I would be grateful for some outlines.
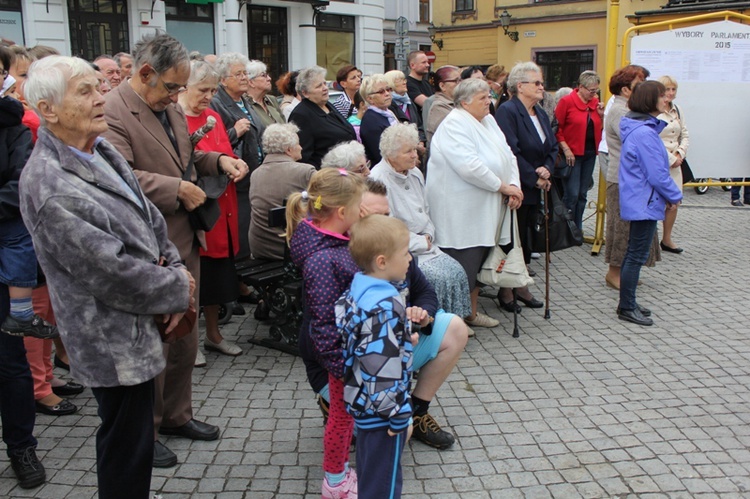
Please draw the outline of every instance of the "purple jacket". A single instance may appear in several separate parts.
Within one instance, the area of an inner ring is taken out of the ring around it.
[[[652,116],[639,113],[629,112],[620,122],[620,132],[623,144],[620,157],[619,178],[620,208],[621,219],[629,221],[654,220],[664,220],[666,203],[675,204],[682,200],[682,193],[670,176],[668,159],[665,147],[659,135],[666,123]]]
[[[339,297],[349,288],[354,275],[359,269],[350,255],[348,248],[349,239],[345,236],[328,232],[315,227],[310,221],[306,220],[299,224],[293,235],[290,245],[290,255],[295,265],[302,270],[304,282],[305,315],[300,336],[300,350],[304,349],[305,344],[311,341],[315,359],[330,373],[339,379],[344,375],[342,338],[335,324],[334,306]]]

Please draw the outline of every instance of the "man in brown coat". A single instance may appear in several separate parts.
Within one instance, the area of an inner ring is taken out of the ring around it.
[[[131,165],[145,194],[163,214],[167,223],[169,238],[176,247],[196,282],[195,303],[199,308],[200,271],[199,246],[206,247],[203,231],[194,231],[189,222],[188,213],[205,202],[205,193],[193,183],[181,179],[188,166],[192,149],[184,113],[176,103],[178,94],[185,90],[190,72],[188,50],[178,41],[166,33],[142,38],[135,46],[133,76],[106,96],[105,117],[110,129],[103,136],[112,143]],[[154,424],[159,434],[179,436],[196,440],[214,440],[219,438],[220,428],[192,419],[192,373],[198,346],[197,322],[192,333],[169,345],[163,344],[167,367],[156,379]],[[244,162],[224,155],[195,151],[192,180],[196,179],[196,170],[202,175],[217,175],[223,171],[236,182],[247,174],[248,168]],[[157,440],[154,449],[154,467],[171,467],[177,463],[177,456]]]

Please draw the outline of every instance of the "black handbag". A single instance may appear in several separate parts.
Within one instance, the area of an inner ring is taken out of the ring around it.
[[[553,176],[563,180],[567,180],[570,176],[572,172],[573,166],[567,164],[566,158],[562,150],[560,150],[556,159],[554,167],[554,171]]]
[[[227,176],[223,175],[209,176],[199,177],[196,183],[206,194],[206,199],[204,203],[193,210],[188,212],[188,216],[191,227],[195,230],[210,231],[214,226],[218,220],[221,214],[221,209],[219,205],[218,199],[225,191],[229,180]],[[182,180],[190,181],[194,162],[192,152],[190,160]]]
[[[539,205],[539,209],[532,233],[532,251],[541,253],[547,251],[547,244],[545,223],[549,223],[549,251],[554,252],[576,246],[581,246],[583,242],[583,233],[574,223],[572,212],[564,205],[558,182],[553,181],[547,196],[547,207],[542,201]],[[545,213],[549,213],[549,220],[545,221]]]
[[[684,158],[681,164],[680,169],[681,167],[683,185],[696,179],[690,167],[686,158]]]

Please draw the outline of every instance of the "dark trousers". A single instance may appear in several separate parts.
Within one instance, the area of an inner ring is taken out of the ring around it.
[[[742,188],[742,186],[731,186],[731,199],[732,201],[740,199],[740,191]],[[746,204],[750,204],[750,186],[744,186],[744,195],[743,202]],[[738,182],[745,181],[750,181],[750,178],[732,178],[732,181]]]
[[[98,413],[102,421],[96,438],[99,496],[103,499],[117,498],[130,499],[149,498],[154,448],[153,427],[154,381],[150,380],[138,385],[91,389],[99,405]]]
[[[37,441],[33,435],[35,420],[35,403],[32,377],[26,354],[23,338],[8,335],[0,332],[0,413],[2,424],[2,438],[6,445],[8,455],[25,449],[30,446],[37,446]],[[4,321],[9,312],[9,299],[8,288],[0,283],[0,323]]]
[[[357,465],[358,499],[396,499],[401,497],[403,479],[402,475],[401,458],[406,438],[406,431],[393,436],[389,436],[386,428],[371,430],[363,430],[358,427],[356,453]]]
[[[627,250],[621,266],[620,277],[620,296],[619,307],[621,310],[630,311],[635,310],[637,306],[636,297],[636,290],[641,268],[648,259],[650,249],[657,225],[657,221],[653,220],[630,221],[630,231]]]
[[[532,234],[536,220],[536,215],[538,211],[538,204],[521,205],[517,210],[517,217],[519,229],[521,247],[523,252],[524,260],[527,265],[530,263]]]
[[[582,156],[575,156],[575,162],[570,176],[565,182],[563,200],[566,207],[573,213],[574,221],[578,228],[582,229],[582,220],[586,205],[588,190],[591,184],[597,155],[595,151],[586,153]]]

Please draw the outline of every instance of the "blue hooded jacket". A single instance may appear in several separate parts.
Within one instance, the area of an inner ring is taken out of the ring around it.
[[[620,158],[619,177],[620,217],[625,221],[664,220],[666,203],[676,204],[682,200],[682,191],[670,177],[668,158],[666,149],[659,135],[666,123],[648,114],[630,112],[620,120],[620,132],[623,144]]]
[[[343,335],[344,345],[344,399],[348,412],[353,416],[358,427],[364,429],[388,428],[397,433],[406,430],[411,422],[412,410],[410,393],[413,347],[410,341],[412,323],[406,319],[406,297],[409,289],[402,285],[403,295],[388,281],[357,273],[354,277],[350,289],[337,302],[335,308],[337,326]]]

